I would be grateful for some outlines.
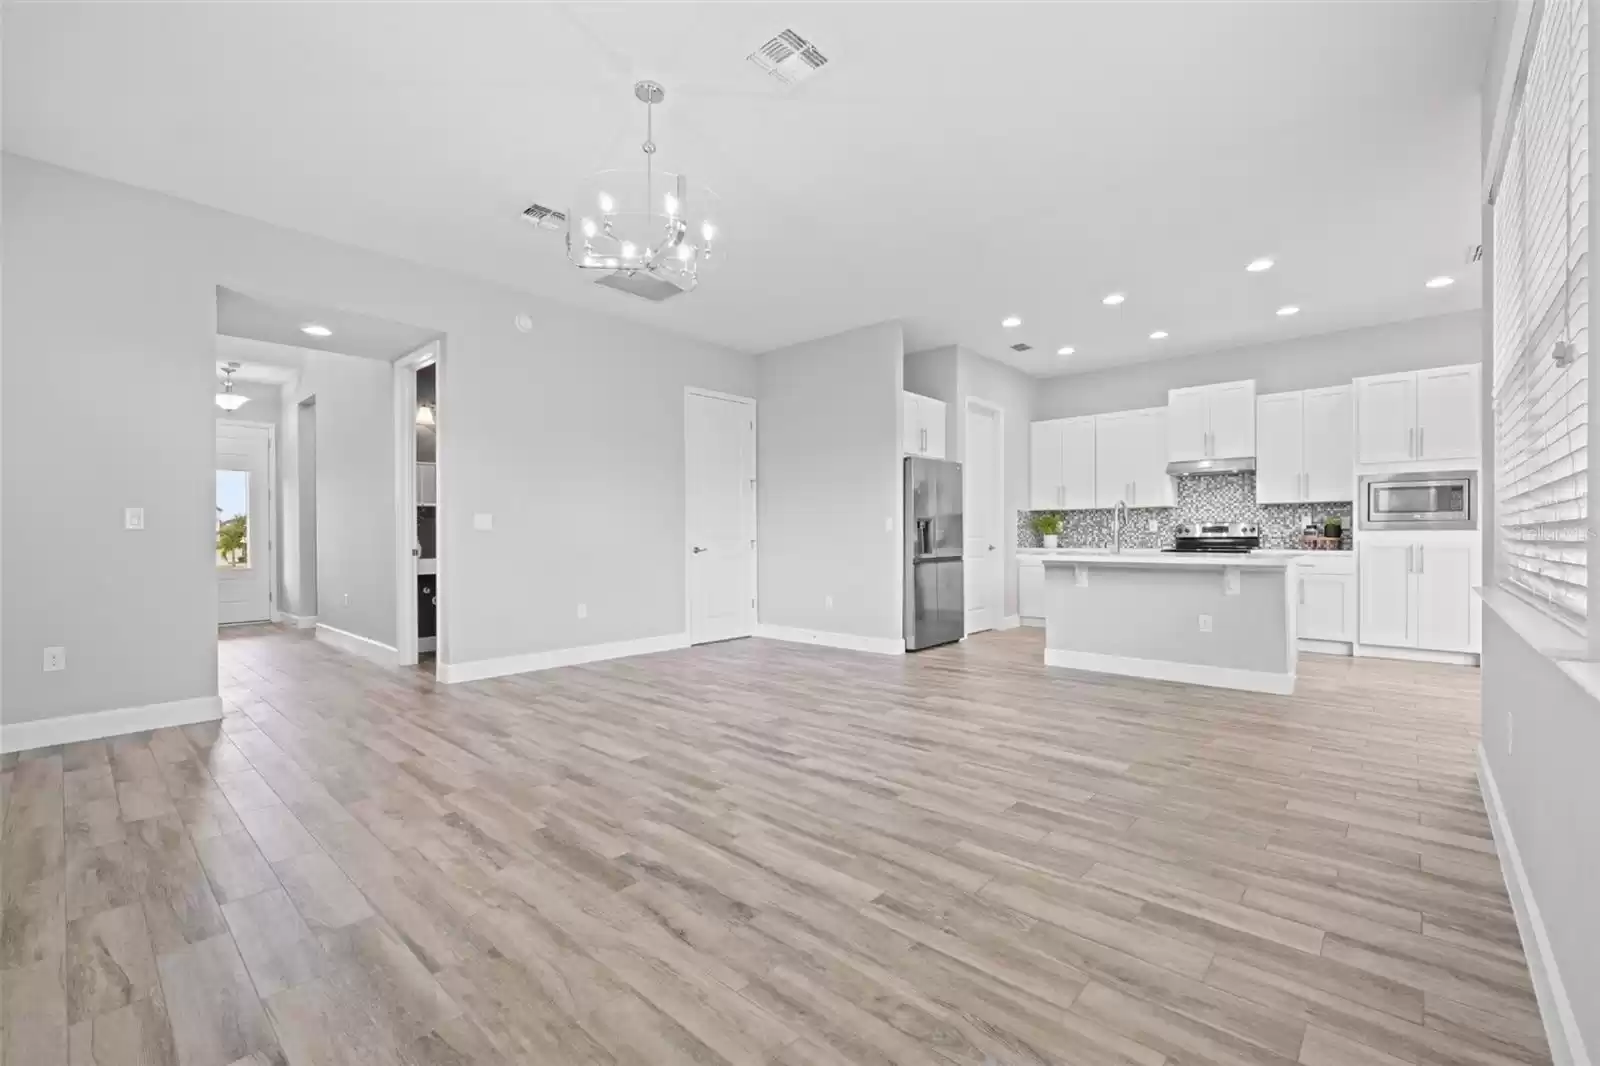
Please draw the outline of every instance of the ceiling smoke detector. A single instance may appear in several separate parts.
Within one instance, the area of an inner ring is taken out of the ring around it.
[[[566,226],[567,218],[564,213],[541,204],[536,203],[531,205],[522,212],[523,219],[540,229],[559,231]]]
[[[809,78],[829,62],[810,42],[791,29],[785,29],[746,58],[775,79],[787,85],[794,85]]]

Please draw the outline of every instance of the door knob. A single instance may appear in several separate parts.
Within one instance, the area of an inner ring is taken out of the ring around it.
[[[709,549],[702,547],[698,546],[694,546],[692,550],[694,554],[699,554],[704,552]]]

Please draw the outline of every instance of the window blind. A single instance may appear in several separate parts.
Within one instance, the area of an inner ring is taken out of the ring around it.
[[[1493,208],[1493,403],[1499,579],[1567,622],[1580,623],[1587,615],[1588,272],[1589,174],[1588,145],[1588,4],[1582,0],[1549,0],[1539,27]]]

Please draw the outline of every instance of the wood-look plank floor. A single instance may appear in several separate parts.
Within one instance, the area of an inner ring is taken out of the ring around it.
[[[1476,670],[1368,660],[1307,659],[1292,699],[1045,670],[1038,631],[998,633],[902,659],[751,640],[445,688],[420,672],[385,672],[291,633],[263,627],[222,639],[223,723],[26,753],[6,760],[0,946],[0,1063],[10,1066],[499,1066],[507,1064],[1082,1064],[1086,1066],[1507,1066],[1550,1061],[1473,771],[1479,700]]]

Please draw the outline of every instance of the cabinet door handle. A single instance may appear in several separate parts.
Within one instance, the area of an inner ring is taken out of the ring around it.
[[[1408,429],[1408,458],[1415,458],[1416,452],[1415,443],[1416,429]]]
[[[1418,458],[1424,457],[1425,453],[1425,427],[1419,427],[1418,432]]]

